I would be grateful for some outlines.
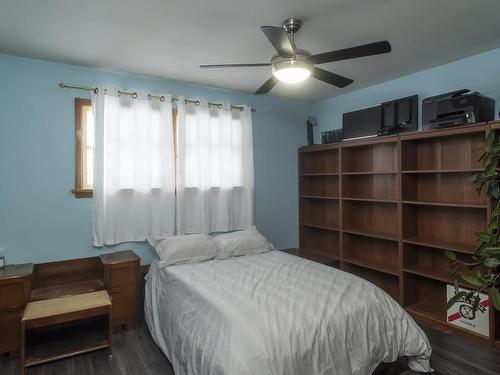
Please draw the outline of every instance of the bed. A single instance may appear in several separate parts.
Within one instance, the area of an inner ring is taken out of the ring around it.
[[[381,289],[354,275],[279,251],[271,251],[266,253],[220,260],[161,267],[158,261],[154,261],[146,278],[145,315],[152,337],[170,361],[177,375],[191,374],[202,375],[249,375],[370,374],[381,362],[393,362],[400,356],[408,356],[409,367],[414,371],[431,372],[429,364],[431,348],[426,335],[403,309]]]

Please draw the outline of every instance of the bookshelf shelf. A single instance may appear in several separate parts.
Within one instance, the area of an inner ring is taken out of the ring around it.
[[[307,177],[314,177],[331,176],[337,176],[340,174],[336,172],[332,173],[301,173],[300,176]]]
[[[381,175],[392,174],[396,174],[399,172],[395,171],[381,170],[383,171],[369,171],[351,172],[343,172],[340,174],[345,175]]]
[[[351,198],[343,197],[345,198],[341,198],[345,201],[364,202],[369,202],[388,203],[392,203],[396,204],[399,202],[396,200],[390,199],[386,199],[366,198]]]
[[[318,225],[304,222],[299,224],[302,226],[317,229],[331,231],[340,231],[340,228],[337,226],[330,226]]]
[[[475,173],[481,171],[481,169],[480,168],[476,168],[472,169],[470,168],[468,169],[433,169],[411,170],[402,170],[403,175],[404,174],[442,174],[440,173],[446,174],[451,173],[449,174],[456,173],[471,173],[469,174]]]
[[[487,209],[487,204],[480,204],[458,203],[454,203],[436,202],[414,201],[402,201],[403,204],[414,205],[433,206],[448,207],[469,208],[474,208]]]
[[[403,239],[403,243],[419,245],[430,247],[438,249],[447,250],[467,254],[471,254],[475,251],[475,246],[460,244],[462,243],[438,241],[436,240],[423,239],[415,237],[410,237],[412,238],[407,238]]]
[[[390,234],[386,234],[374,232],[364,231],[355,230],[347,228],[343,228],[342,231],[345,233],[357,235],[367,237],[381,239],[391,241],[398,241],[398,239],[397,235]]]
[[[336,200],[340,199],[338,197],[326,196],[305,195],[301,195],[300,197],[306,199],[319,199],[332,200]]]
[[[345,262],[365,268],[385,273],[391,275],[395,276],[399,276],[399,273],[397,269],[393,268],[389,268],[385,266],[382,266],[365,261],[364,260],[347,258],[344,257],[344,262]]]

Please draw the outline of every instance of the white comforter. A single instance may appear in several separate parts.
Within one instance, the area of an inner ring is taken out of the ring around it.
[[[176,374],[220,375],[260,375],[369,374],[382,362],[393,362],[401,355],[409,356],[409,367],[417,371],[431,371],[429,364],[431,349],[426,335],[400,306],[383,291],[369,282],[350,274],[278,251],[263,254],[160,268],[157,261],[153,263],[147,276],[145,309],[147,323],[154,339],[172,363]]]

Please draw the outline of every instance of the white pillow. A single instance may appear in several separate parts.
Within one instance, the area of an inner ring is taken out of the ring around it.
[[[218,247],[218,253],[215,259],[226,259],[235,256],[239,256],[256,254],[266,252],[274,249],[273,245],[261,234],[254,228],[249,230],[245,230],[222,234],[214,236],[214,239]]]
[[[198,262],[213,259],[217,254],[217,245],[213,239],[209,236],[204,234],[194,234],[188,235],[173,236],[157,240],[148,238],[148,242],[154,247],[160,259],[160,266],[167,266],[176,264]]]

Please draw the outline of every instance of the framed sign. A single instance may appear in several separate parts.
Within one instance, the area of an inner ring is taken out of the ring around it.
[[[489,337],[489,306],[490,304],[488,295],[484,293],[479,293],[480,303],[477,311],[474,311],[473,306],[474,302],[474,298],[467,298],[466,296],[459,299],[447,312],[447,321],[452,324],[471,331]],[[456,293],[454,285],[447,284],[447,300],[453,297]],[[471,291],[460,287],[458,291],[470,292]]]

